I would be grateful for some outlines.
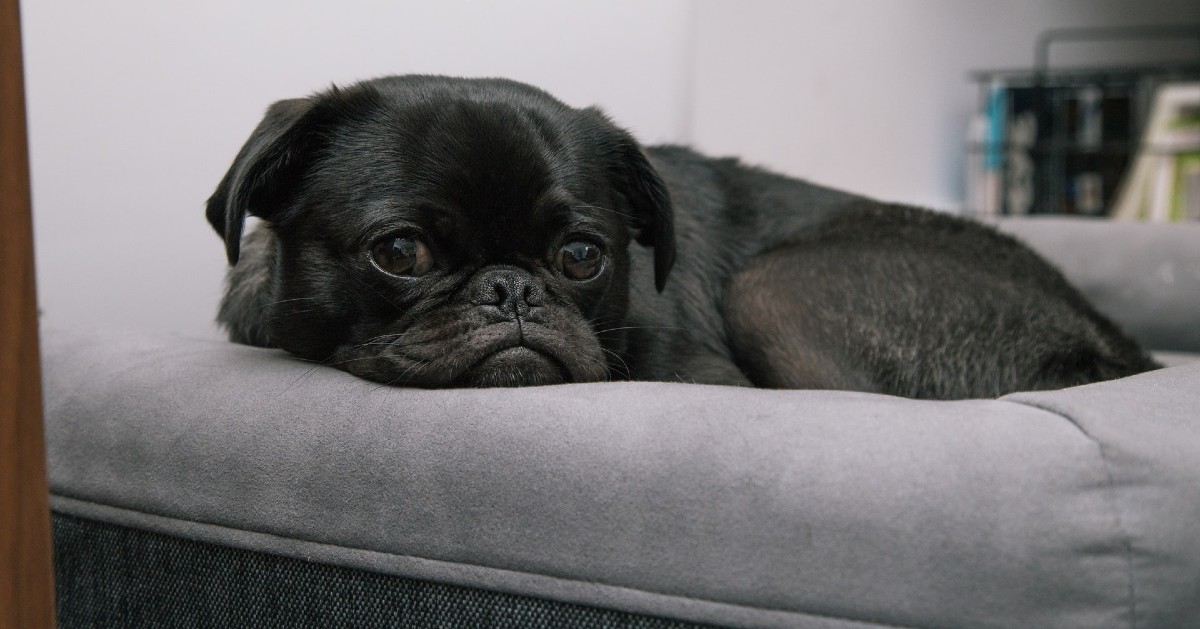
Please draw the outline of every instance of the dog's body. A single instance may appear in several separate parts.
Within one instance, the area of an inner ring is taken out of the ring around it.
[[[232,268],[219,319],[235,341],[275,347],[385,383],[416,386],[521,385],[623,378],[796,388],[839,388],[930,398],[997,396],[1013,390],[1056,388],[1133,374],[1157,367],[1134,342],[1093,309],[1054,269],[1013,239],[975,223],[917,209],[885,205],[677,147],[643,148],[594,109],[572,110],[539,90],[505,80],[390,77],[272,107],[208,203],[209,221],[225,239]],[[266,220],[242,242],[242,221],[248,212]]]

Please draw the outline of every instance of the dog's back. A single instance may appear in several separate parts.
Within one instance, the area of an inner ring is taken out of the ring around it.
[[[1130,375],[1158,367],[1139,346],[1096,310],[1054,268],[1018,241],[976,222],[916,208],[882,204],[742,166],[731,160],[706,161],[693,153],[674,149],[652,152],[674,197],[681,247],[700,250],[698,257],[681,248],[677,276],[687,278],[661,297],[642,290],[638,297],[652,303],[668,300],[687,304],[683,307],[637,307],[631,325],[659,329],[677,328],[663,342],[647,341],[653,351],[685,356],[699,367],[691,373],[720,376],[718,354],[735,364],[751,385],[779,388],[830,388],[863,390],[921,398],[995,397],[1011,391],[1059,388]],[[648,354],[633,358],[646,377],[670,379],[658,357]],[[703,350],[684,350],[688,337]],[[703,315],[714,303],[721,317]]]

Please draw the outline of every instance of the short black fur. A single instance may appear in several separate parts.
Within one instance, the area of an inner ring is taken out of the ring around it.
[[[594,108],[572,109],[537,88],[506,80],[405,76],[379,79],[273,105],[207,203],[207,218],[224,240],[231,268],[218,319],[236,342],[275,347],[384,383],[419,386],[513,386],[620,379],[643,379],[790,388],[839,388],[939,399],[997,396],[1015,390],[1057,388],[1134,374],[1158,366],[1130,339],[1099,313],[1053,268],[1017,241],[974,222],[909,207],[889,206],[679,147],[643,147]],[[391,275],[373,261],[372,248],[398,239],[423,246],[433,265],[420,276]],[[573,277],[562,270],[563,251],[589,251],[599,256],[594,277]],[[264,219],[256,231],[241,237],[246,214]]]

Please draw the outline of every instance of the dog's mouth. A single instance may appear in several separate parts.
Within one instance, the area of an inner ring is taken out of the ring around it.
[[[571,381],[571,375],[565,366],[555,358],[524,345],[517,345],[494,352],[478,361],[454,381],[456,385],[474,387],[492,387],[533,386],[557,384]]]
[[[489,325],[464,332],[460,330],[447,334],[430,334],[427,338],[413,332],[397,335],[406,342],[367,342],[345,347],[331,363],[362,377],[391,385],[433,387],[506,387],[547,385],[572,382],[600,381],[608,377],[598,340],[580,330],[573,333],[534,324],[503,323]]]

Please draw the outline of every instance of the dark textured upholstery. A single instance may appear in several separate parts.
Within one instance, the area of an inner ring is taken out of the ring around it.
[[[507,594],[386,575],[192,541],[64,515],[53,516],[58,624],[65,629],[80,627],[128,628],[147,627],[240,627],[292,629],[303,627],[424,628],[446,627],[546,629],[573,627],[588,629],[683,629],[700,625]]]

